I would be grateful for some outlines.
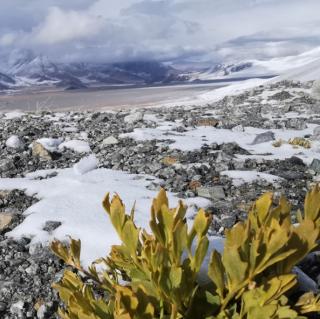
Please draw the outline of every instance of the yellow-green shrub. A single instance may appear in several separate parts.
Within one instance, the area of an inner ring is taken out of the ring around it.
[[[320,311],[320,297],[310,292],[297,297],[297,277],[292,272],[293,267],[308,254],[317,248],[320,226],[320,188],[316,187],[306,195],[304,214],[298,213],[299,225],[293,225],[291,221],[291,207],[285,198],[281,198],[278,204],[274,206],[273,195],[269,192],[257,200],[249,212],[247,220],[238,224],[226,231],[225,246],[223,254],[214,251],[210,252],[211,258],[208,268],[208,284],[200,285],[198,281],[199,270],[208,252],[209,241],[207,233],[213,217],[202,210],[198,212],[193,222],[193,226],[189,231],[186,221],[186,207],[181,201],[175,209],[170,209],[165,191],[161,190],[152,205],[150,222],[151,234],[138,228],[134,222],[134,208],[128,215],[119,196],[115,196],[110,203],[109,194],[102,203],[123,244],[113,247],[108,257],[98,260],[87,270],[83,269],[80,263],[80,241],[71,240],[69,248],[58,241],[52,243],[52,250],[69,265],[78,271],[78,275],[70,270],[66,270],[62,280],[54,285],[65,305],[59,312],[62,318],[75,319],[150,319],[154,318],[169,319],[181,318],[192,319],[252,319],[303,318],[307,314]],[[95,264],[103,264],[104,270],[98,272]]]

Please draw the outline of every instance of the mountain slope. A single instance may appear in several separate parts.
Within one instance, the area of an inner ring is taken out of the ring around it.
[[[283,74],[276,78],[278,80],[289,80],[308,81],[319,80],[320,78],[320,57],[319,59],[298,67],[294,68],[291,70]]]
[[[250,60],[224,64],[220,64],[214,67],[201,72],[197,72],[192,75],[191,80],[209,80],[237,78],[242,78],[272,76],[282,76],[298,80],[313,80],[320,77],[319,69],[320,47],[296,56],[291,56],[269,59],[271,60]],[[304,73],[309,74],[304,76]]]
[[[7,89],[11,86],[15,84],[15,80],[14,79],[10,77],[5,74],[0,73],[0,89]]]

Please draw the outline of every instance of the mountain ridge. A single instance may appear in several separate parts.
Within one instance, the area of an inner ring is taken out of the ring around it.
[[[110,85],[130,85],[180,82],[187,79],[179,74],[181,73],[172,67],[156,61],[137,61],[118,63],[56,63],[51,61],[47,56],[41,55],[36,55],[29,51],[25,51],[14,52],[7,58],[2,57],[2,66],[0,63],[0,89],[11,89],[43,85],[62,87],[66,89],[77,89],[89,86]]]

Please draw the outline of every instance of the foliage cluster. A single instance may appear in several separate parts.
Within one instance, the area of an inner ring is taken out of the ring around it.
[[[134,221],[134,207],[128,215],[119,196],[115,196],[110,200],[108,194],[102,203],[123,244],[113,247],[108,257],[98,260],[87,270],[82,267],[80,261],[81,241],[71,240],[69,247],[58,241],[52,243],[53,251],[76,271],[66,270],[61,281],[53,286],[58,290],[65,307],[59,310],[60,316],[65,319],[150,319],[154,318],[169,319],[258,319],[281,319],[307,318],[309,314],[320,312],[320,297],[311,292],[299,293],[296,275],[292,269],[311,252],[317,249],[320,236],[320,188],[316,187],[305,196],[304,213],[297,212],[298,224],[293,224],[291,220],[291,206],[283,196],[275,205],[272,193],[267,193],[257,200],[248,213],[247,221],[240,222],[225,232],[225,252],[208,251],[210,237],[207,234],[213,217],[201,209],[194,219],[192,229],[188,228],[186,217],[186,207],[181,201],[175,209],[170,209],[165,191],[161,190],[152,203],[150,225],[151,233],[137,227]],[[210,254],[210,261],[207,266],[207,282],[200,285],[199,274],[207,255]]]

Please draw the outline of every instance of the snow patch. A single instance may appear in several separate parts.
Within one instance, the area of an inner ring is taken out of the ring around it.
[[[72,150],[79,153],[87,153],[91,152],[91,150],[88,142],[79,140],[70,140],[62,143],[58,146],[59,150],[68,149]]]
[[[59,146],[63,141],[63,139],[61,138],[42,138],[35,141],[39,143],[46,149],[46,150],[50,152],[56,152]]]
[[[6,120],[10,120],[18,118],[20,118],[25,115],[26,115],[26,113],[15,111],[11,112],[5,113],[4,118]]]
[[[166,123],[156,128],[137,128],[131,133],[120,134],[120,138],[131,138],[138,141],[151,140],[157,140],[167,145],[172,149],[178,149],[184,151],[193,151],[198,150],[204,145],[209,145],[215,143],[220,145],[226,143],[236,143],[242,148],[248,151],[251,155],[238,155],[239,158],[245,158],[261,156],[270,159],[284,159],[296,156],[302,159],[306,164],[310,164],[313,158],[320,158],[320,141],[313,141],[311,149],[305,149],[301,147],[295,147],[285,143],[279,147],[275,147],[272,145],[274,141],[267,142],[253,145],[252,143],[257,135],[270,131],[274,133],[276,140],[282,140],[287,141],[292,138],[299,137],[303,137],[307,135],[312,135],[314,128],[318,125],[312,124],[308,124],[307,128],[303,130],[273,129],[268,130],[250,127],[245,127],[243,132],[237,132],[227,129],[222,129],[211,127],[198,127],[182,133],[174,131],[178,124],[171,122],[171,124]],[[171,143],[163,142],[170,141]]]
[[[75,174],[79,175],[83,175],[97,168],[98,166],[98,160],[95,155],[92,154],[87,157],[83,158],[77,163],[73,167]]]
[[[73,169],[56,170],[57,176],[49,177],[53,171],[46,172],[42,171],[29,174],[27,178],[0,179],[0,189],[5,190],[22,189],[29,195],[34,195],[40,200],[23,212],[26,217],[22,223],[7,235],[18,239],[26,236],[32,238],[31,245],[40,242],[46,244],[55,238],[62,240],[68,240],[68,235],[82,240],[82,263],[87,266],[98,257],[105,256],[110,250],[111,245],[120,244],[119,239],[101,203],[106,193],[119,193],[129,212],[136,200],[136,211],[135,218],[138,226],[149,229],[150,207],[153,198],[157,196],[157,192],[146,188],[152,182],[158,182],[156,178],[146,175],[137,175],[106,169],[96,169],[79,176]],[[187,218],[190,223],[198,206],[207,207],[210,202],[204,199],[194,198],[187,200],[188,207]],[[50,233],[42,229],[47,221],[60,221],[62,225]],[[223,239],[219,237],[211,237],[211,244],[221,251],[223,247]],[[177,205],[179,199],[173,193],[167,193],[172,206]],[[47,179],[34,179],[38,176],[48,176]]]
[[[246,183],[251,183],[253,182],[261,179],[266,181],[270,183],[271,184],[275,184],[283,179],[277,176],[271,174],[263,173],[255,171],[245,171],[235,170],[231,170],[229,171],[224,171],[219,174],[226,176],[227,176],[233,180],[233,182],[232,180],[234,186],[240,186]]]

